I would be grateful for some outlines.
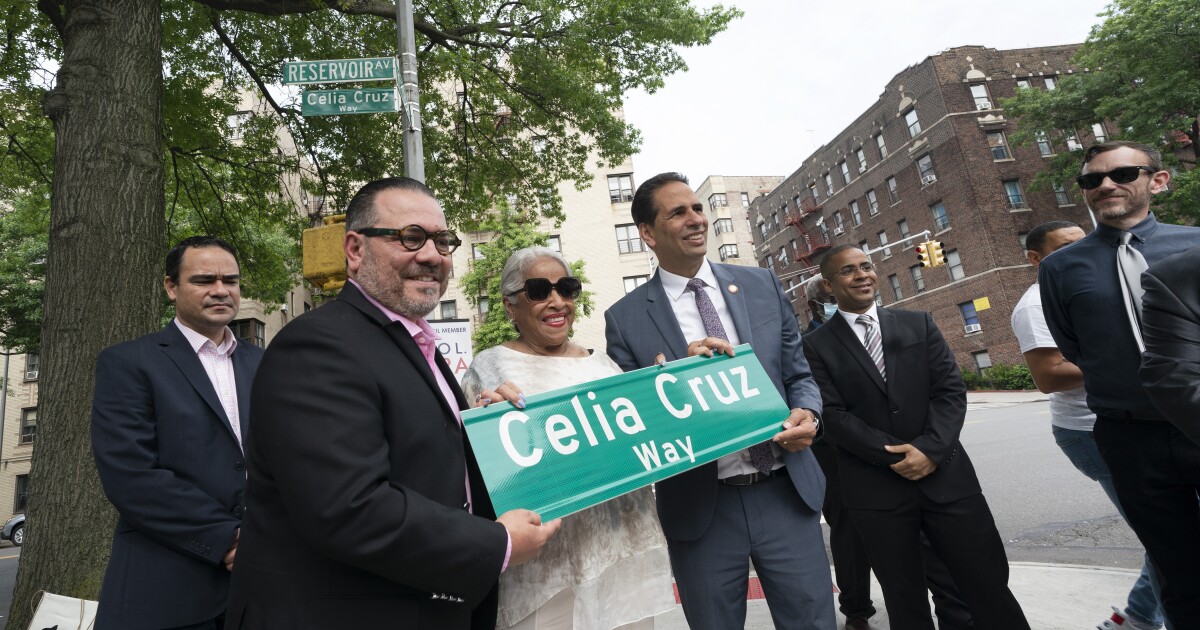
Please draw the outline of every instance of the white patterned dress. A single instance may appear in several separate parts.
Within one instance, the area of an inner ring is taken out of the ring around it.
[[[522,620],[567,588],[574,593],[573,629],[578,630],[609,630],[671,610],[675,606],[669,560],[650,487],[646,487],[564,518],[563,526],[534,562],[510,568],[501,576],[498,628],[509,628]],[[484,389],[494,389],[507,379],[528,395],[579,384],[622,372],[603,352],[584,357],[554,357],[526,354],[500,345],[478,353],[461,383],[469,401]]]

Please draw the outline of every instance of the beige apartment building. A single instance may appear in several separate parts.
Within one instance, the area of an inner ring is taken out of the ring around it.
[[[709,175],[697,189],[697,195],[705,204],[705,208],[710,227],[708,243],[708,259],[732,264],[758,266],[754,253],[753,230],[757,228],[748,217],[753,199],[771,193],[785,178],[781,176],[733,176]]]
[[[0,414],[4,418],[0,433],[0,520],[1,524],[15,514],[25,512],[29,482],[29,474],[37,426],[38,382],[38,354],[0,354],[0,379],[4,380],[0,388]]]

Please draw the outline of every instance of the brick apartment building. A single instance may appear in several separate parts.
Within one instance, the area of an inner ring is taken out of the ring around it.
[[[1071,220],[1091,231],[1091,218],[1073,181],[1046,191],[1030,191],[1029,185],[1050,155],[1106,139],[1103,123],[1039,139],[1036,146],[1013,147],[1008,141],[1015,128],[997,102],[1021,89],[1054,89],[1060,76],[1087,71],[1068,62],[1077,45],[999,51],[979,46],[962,46],[934,55],[900,72],[890,81],[877,101],[837,136],[808,157],[777,189],[753,202],[749,216],[754,224],[755,257],[789,283],[811,277],[810,269],[834,244],[851,243],[872,250],[879,281],[879,304],[931,312],[963,370],[980,370],[995,363],[1018,364],[1024,362],[1009,325],[1012,308],[1037,277],[1023,255],[1025,234],[1036,225],[1052,220]],[[947,266],[921,270],[912,241],[886,249],[881,247],[926,230],[945,245]],[[793,299],[794,310],[804,323],[809,316],[801,290]]]

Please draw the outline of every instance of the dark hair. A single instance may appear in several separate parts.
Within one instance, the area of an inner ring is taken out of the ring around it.
[[[821,276],[827,279],[831,279],[836,272],[832,267],[832,259],[842,252],[853,249],[854,250],[862,251],[859,246],[852,244],[841,244],[833,247],[825,254],[820,263]]]
[[[677,182],[690,186],[687,177],[677,172],[666,172],[653,176],[642,183],[634,193],[631,206],[631,215],[636,225],[645,223],[653,225],[656,219],[657,209],[653,204],[653,194],[668,183]]]
[[[368,183],[358,190],[349,203],[346,210],[346,231],[355,231],[372,226],[376,218],[375,199],[378,194],[386,190],[393,189],[410,191],[422,193],[436,200],[434,193],[430,188],[420,181],[407,177],[389,177],[376,180]],[[404,226],[384,226],[397,228]]]
[[[1041,255],[1047,236],[1052,233],[1060,230],[1072,228],[1079,228],[1080,226],[1074,222],[1058,220],[1044,223],[1033,228],[1027,235],[1025,244],[1027,250],[1037,251]]]
[[[218,247],[230,253],[237,263],[237,254],[234,248],[227,242],[217,237],[205,235],[199,235],[183,239],[168,252],[165,260],[166,274],[174,284],[179,284],[179,276],[183,255],[186,250],[192,248]]]
[[[1149,145],[1137,142],[1129,141],[1109,141],[1103,143],[1097,144],[1090,147],[1085,151],[1083,159],[1083,165],[1088,164],[1096,155],[1123,147],[1131,148],[1143,153],[1147,156],[1149,162],[1148,166],[1156,171],[1162,170],[1162,159],[1161,152]]]

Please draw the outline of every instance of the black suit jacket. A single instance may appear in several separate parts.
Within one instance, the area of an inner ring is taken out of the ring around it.
[[[1193,441],[1200,445],[1200,279],[1200,246],[1169,257],[1152,267],[1142,275],[1143,295],[1143,334],[1146,350],[1143,355],[1140,376],[1145,390],[1156,407],[1174,424]]]
[[[174,628],[215,618],[225,609],[230,579],[221,559],[233,542],[244,508],[245,465],[243,455],[223,408],[201,362],[175,322],[163,330],[104,350],[97,360],[91,431],[93,455],[105,492],[119,514],[101,594],[96,629]],[[262,355],[262,349],[239,342],[233,358],[242,434],[248,436],[251,382]]]
[[[494,518],[488,496],[464,436],[416,342],[401,322],[391,322],[350,283],[335,300],[292,321],[275,337],[262,362],[251,396],[255,430],[248,442],[247,512],[235,565],[227,628],[467,628],[473,611],[495,626],[495,587],[506,552],[507,532]],[[459,408],[467,407],[453,376],[439,354],[438,365],[455,392]],[[474,514],[467,513],[464,474],[470,468]]]
[[[823,422],[826,436],[838,447],[838,461],[846,507],[864,509],[892,509],[899,505],[905,485],[913,483],[931,500],[942,504],[981,492],[973,466],[959,442],[966,406],[965,387],[954,358],[935,323],[928,313],[878,308],[887,380],[883,378],[851,327],[839,313],[803,339],[805,353],[824,400]],[[888,467],[903,458],[884,450],[883,446],[910,443],[939,465],[934,473],[917,482],[908,481]]]

